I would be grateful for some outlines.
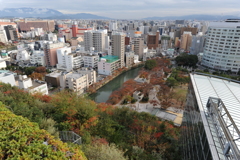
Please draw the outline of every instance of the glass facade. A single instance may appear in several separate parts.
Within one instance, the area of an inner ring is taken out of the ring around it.
[[[213,160],[206,134],[203,124],[201,116],[194,91],[192,84],[190,82],[189,86],[186,105],[185,107],[182,125],[182,131],[181,129],[182,135],[182,139],[183,159],[186,160]]]

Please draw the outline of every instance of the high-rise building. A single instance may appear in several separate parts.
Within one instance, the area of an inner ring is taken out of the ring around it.
[[[92,46],[95,50],[99,52],[104,52],[106,48],[105,42],[106,34],[104,30],[99,30],[95,31],[85,31],[84,34],[84,43],[85,51],[90,51]]]
[[[125,45],[125,34],[123,33],[116,33],[112,35],[112,55],[117,56],[118,56],[121,62],[121,67],[124,67],[124,61]]]
[[[181,37],[181,41],[180,48],[186,50],[184,51],[189,51],[191,46],[192,40],[192,36],[191,32],[184,32],[182,36]]]
[[[126,62],[125,60],[126,67],[132,67],[134,64],[134,58],[135,54],[132,50],[131,52],[126,52],[125,54],[126,58]]]
[[[205,39],[201,31],[200,33],[199,31],[198,35],[194,36],[192,36],[192,41],[190,49],[190,53],[194,55],[196,55],[203,52],[204,42]]]
[[[204,51],[204,55],[202,61],[202,65],[215,69],[225,71],[230,70],[233,72],[237,73],[240,69],[240,45],[239,47],[240,39],[240,21],[238,20],[235,21],[231,20],[232,21],[220,22],[211,22],[208,29],[207,33],[205,46]]]
[[[195,159],[202,160],[240,160],[240,130],[239,132],[240,125],[239,120],[240,122],[239,114],[238,110],[240,105],[240,82],[225,78],[201,73],[191,73],[190,76],[191,81],[189,85],[188,90],[187,99],[184,111],[183,121],[181,126],[182,132],[183,155],[182,159],[187,160],[191,160]]]
[[[56,66],[57,62],[58,64],[57,57],[57,49],[64,47],[65,44],[61,42],[57,43],[48,43],[44,44],[44,47],[45,61],[46,66]]]
[[[74,70],[72,69],[77,69],[83,66],[84,65],[83,62],[83,58],[80,54],[76,53],[72,53],[70,47],[65,47],[63,48],[57,49],[57,57],[58,61],[57,68],[62,70],[66,70],[68,72]]]
[[[8,41],[10,40],[14,40],[13,41],[18,39],[18,36],[16,28],[15,28],[11,25],[7,25],[9,26],[4,26],[4,30],[5,30]]]
[[[138,38],[134,38],[133,45],[134,43],[134,51],[136,55],[139,55],[139,58],[140,60],[143,59],[143,53],[144,43],[144,39],[140,37],[136,37]]]
[[[96,31],[94,32],[93,33],[93,47],[94,47],[96,51],[103,52],[105,51],[105,33],[102,31]]]

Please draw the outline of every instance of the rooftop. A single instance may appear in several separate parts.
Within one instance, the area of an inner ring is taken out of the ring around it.
[[[101,59],[106,59],[107,64],[108,63],[112,63],[120,59],[119,58],[118,56],[108,55],[106,56],[101,57]]]
[[[235,123],[238,128],[240,128],[240,118],[239,114],[240,104],[240,82],[238,81],[233,80],[217,76],[204,74],[200,73],[194,73],[190,75],[199,108],[202,118],[204,123],[211,125],[209,121],[208,110],[207,105],[209,97],[220,98],[226,107],[232,119]],[[228,120],[223,119],[228,126],[227,129],[235,141],[234,140],[239,150],[240,148],[240,141],[239,137],[240,135],[237,135],[234,131],[233,126],[229,123],[232,123]],[[207,127],[205,128],[206,134],[210,137],[216,134],[212,129],[211,131],[211,127]],[[209,139],[209,144],[212,145],[218,145],[220,141],[215,138]],[[224,155],[219,151],[218,149],[218,152],[219,156]]]
[[[231,22],[211,22],[209,23],[209,27],[222,28],[239,28],[240,26],[239,20],[238,22],[233,22],[229,21]]]

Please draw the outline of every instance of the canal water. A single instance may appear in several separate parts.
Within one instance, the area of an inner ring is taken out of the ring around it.
[[[106,102],[113,91],[117,90],[122,87],[123,83],[128,80],[131,79],[133,79],[138,76],[138,73],[141,69],[141,67],[139,67],[134,69],[133,69],[126,72],[120,75],[108,83],[104,86],[99,89],[96,93],[90,95],[90,98],[96,102],[98,103],[105,102]]]

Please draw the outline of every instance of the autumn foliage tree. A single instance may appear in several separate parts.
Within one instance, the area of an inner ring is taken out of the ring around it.
[[[38,67],[35,69],[35,72],[40,73],[46,73],[46,68],[42,66]]]

